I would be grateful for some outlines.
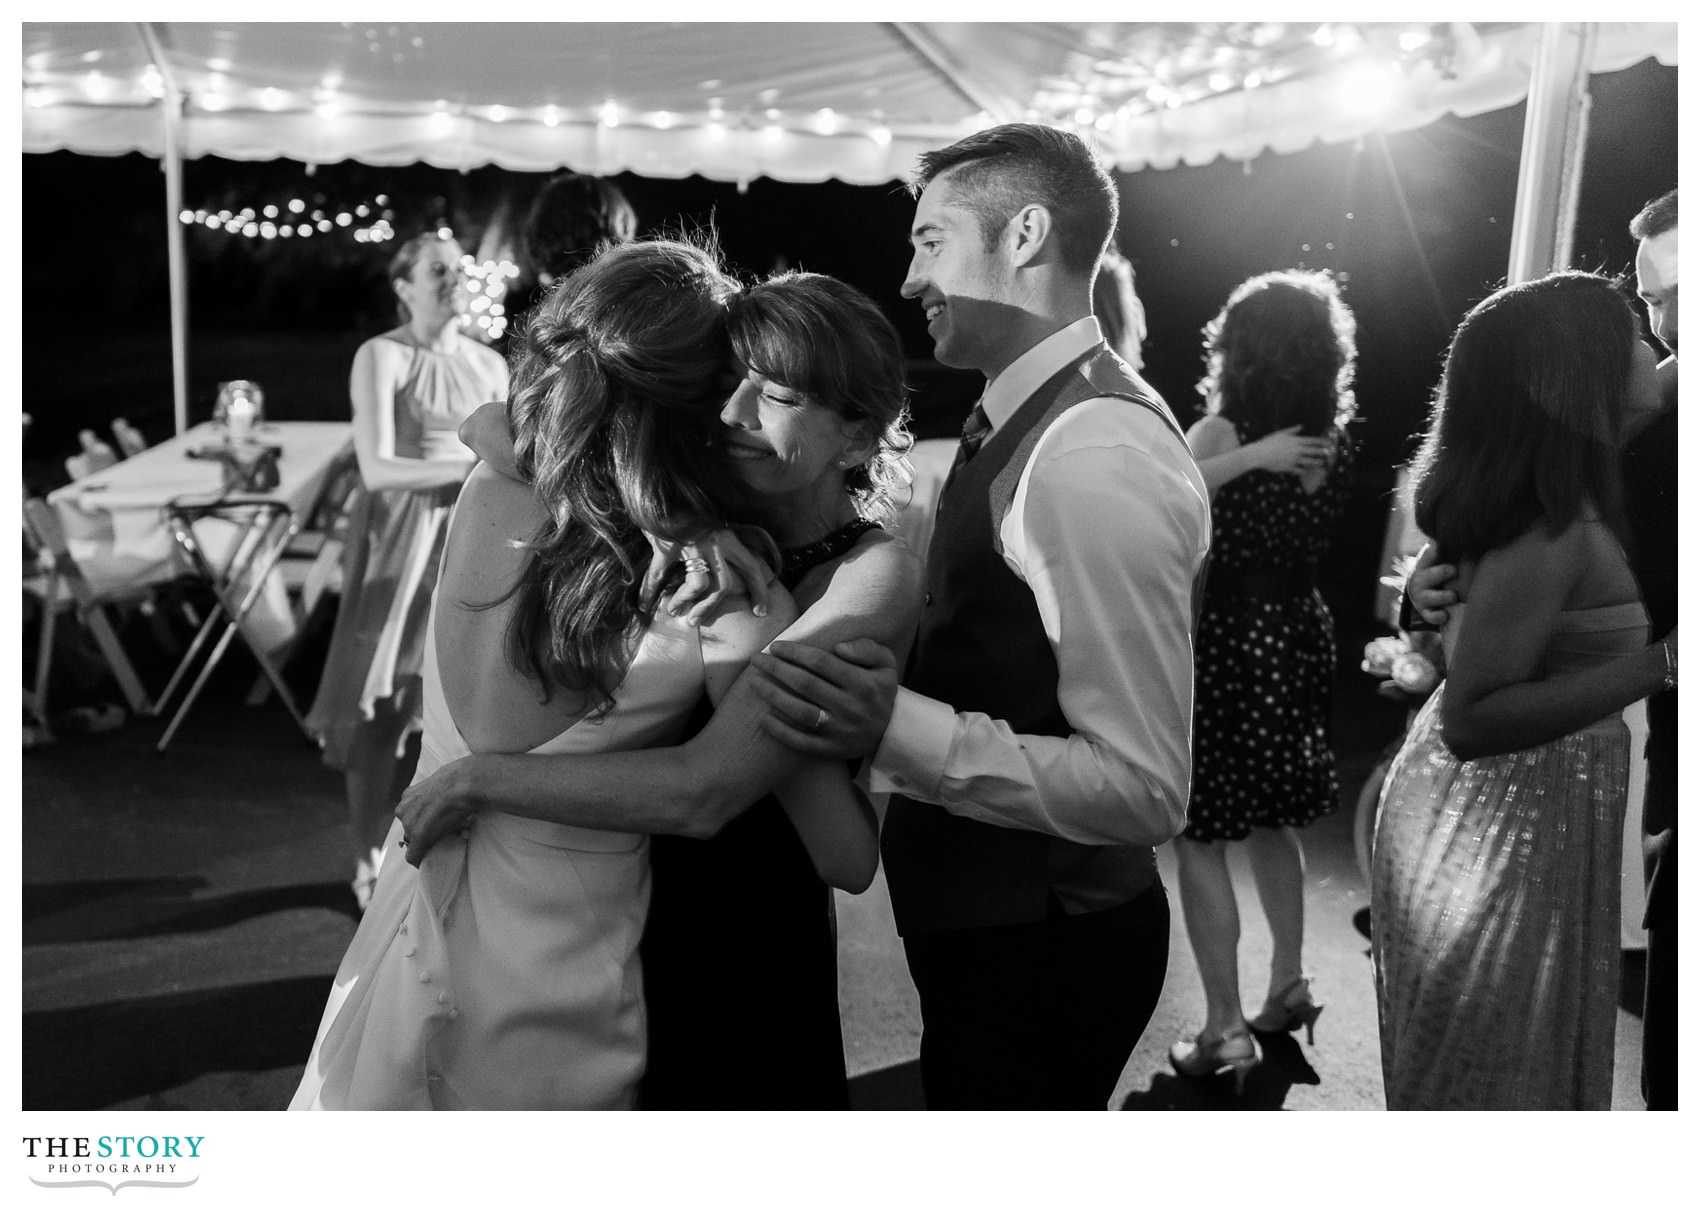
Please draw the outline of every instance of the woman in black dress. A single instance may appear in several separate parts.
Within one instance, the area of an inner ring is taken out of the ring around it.
[[[741,679],[692,739],[677,747],[593,756],[477,754],[446,765],[409,789],[398,811],[414,839],[461,827],[482,811],[502,811],[586,827],[651,833],[653,896],[642,948],[649,1054],[639,1099],[643,1108],[846,1109],[848,1093],[837,998],[836,936],[830,883],[860,892],[873,875],[858,859],[854,884],[835,876],[804,841],[791,801],[770,794],[796,756],[758,730],[761,700],[740,695]],[[780,547],[782,580],[799,614],[784,636],[822,645],[865,637],[902,652],[914,630],[920,604],[921,561],[877,524],[890,510],[908,442],[900,340],[878,306],[854,288],[823,275],[795,273],[774,277],[730,301],[727,327],[735,366],[720,416],[727,473],[752,496],[751,512]],[[473,436],[474,448],[496,465],[512,460],[496,443]]]
[[[1336,807],[1338,791],[1329,739],[1330,692],[1336,659],[1332,620],[1315,584],[1315,569],[1346,502],[1353,451],[1344,428],[1353,415],[1354,321],[1327,274],[1290,270],[1261,275],[1241,284],[1206,330],[1208,370],[1200,386],[1208,413],[1186,435],[1212,495],[1213,552],[1198,635],[1193,781],[1187,828],[1176,841],[1181,903],[1206,996],[1206,1023],[1170,1051],[1176,1072],[1195,1077],[1232,1070],[1239,1085],[1260,1055],[1251,1031],[1280,1032],[1312,1027],[1320,1011],[1302,967],[1304,856],[1296,830]],[[1239,917],[1228,866],[1229,847],[1243,841],[1274,943],[1270,979],[1262,1011],[1244,1019],[1238,984]]]

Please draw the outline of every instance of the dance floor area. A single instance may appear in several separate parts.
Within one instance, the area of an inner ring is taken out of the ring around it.
[[[66,738],[22,758],[22,1106],[26,1109],[281,1109],[299,1078],[334,970],[356,924],[347,878],[340,776],[324,767],[277,701],[251,708],[241,703],[252,674],[231,661],[163,757],[153,755],[160,724],[143,718],[105,735]],[[1264,1039],[1265,1059],[1237,1100],[1227,1079],[1198,1082],[1174,1076],[1165,1058],[1170,1042],[1202,1020],[1202,994],[1180,918],[1172,854],[1158,852],[1174,909],[1168,983],[1155,1017],[1125,1070],[1112,1105],[1130,1110],[1210,1109],[1371,1110],[1382,1098],[1367,931],[1368,899],[1354,850],[1351,807],[1366,776],[1399,728],[1400,709],[1376,697],[1345,636],[1335,720],[1345,806],[1307,832],[1309,879],[1306,956],[1325,1005],[1313,1047],[1301,1036]],[[841,999],[853,1102],[860,1110],[919,1109],[919,1014],[881,879],[862,897],[839,896]],[[1618,1024],[1616,1108],[1639,1110],[1639,964],[1629,952]],[[1243,924],[1242,986],[1249,1000],[1260,995],[1269,942],[1245,868],[1236,865]]]

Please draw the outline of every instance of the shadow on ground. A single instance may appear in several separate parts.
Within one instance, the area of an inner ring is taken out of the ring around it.
[[[22,1021],[22,1106],[30,1111],[100,1108],[177,1087],[207,1073],[258,1072],[299,1064],[310,1050],[329,984],[323,976],[292,979],[109,1002],[75,1008],[24,1013]]]
[[[1283,1109],[1293,1086],[1320,1086],[1321,1079],[1294,1038],[1284,1034],[1273,1035],[1258,1033],[1263,1060],[1247,1077],[1242,1093],[1236,1093],[1232,1076],[1226,1073],[1200,1079],[1160,1072],[1152,1074],[1148,1088],[1130,1091],[1119,1109],[1133,1111],[1205,1110],[1210,1111],[1254,1111]]]
[[[322,908],[342,912],[357,923],[358,911],[348,883],[338,881],[245,890],[220,896],[196,897],[206,881],[197,879],[163,878],[155,879],[92,881],[26,885],[23,892],[23,945],[28,946],[133,939],[218,929],[287,909]]]

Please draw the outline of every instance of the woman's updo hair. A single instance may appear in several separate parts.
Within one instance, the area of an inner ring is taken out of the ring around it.
[[[439,244],[458,245],[452,237],[445,237],[436,230],[430,230],[413,236],[399,246],[388,262],[386,281],[394,294],[394,284],[398,281],[410,279],[425,250]],[[400,322],[405,324],[411,321],[411,310],[399,295],[394,295]]]
[[[732,351],[742,364],[848,419],[865,423],[878,444],[872,457],[845,472],[846,486],[860,515],[876,521],[894,511],[893,493],[911,480],[906,456],[914,442],[907,429],[907,393],[903,378],[903,350],[896,329],[877,304],[857,288],[827,275],[787,271],[759,283],[732,302],[728,322]]]
[[[1246,442],[1297,424],[1312,437],[1348,423],[1354,415],[1355,321],[1331,276],[1323,272],[1287,269],[1255,276],[1235,288],[1221,312],[1205,326],[1207,372],[1199,386],[1207,411],[1244,426]]]
[[[528,668],[543,682],[593,694],[604,708],[623,674],[629,640],[647,621],[637,591],[651,551],[645,532],[679,540],[738,510],[717,455],[719,384],[728,353],[724,322],[726,303],[738,290],[712,250],[670,239],[614,245],[564,279],[524,325],[513,360],[508,414],[518,466],[551,516],[529,545],[532,555],[514,592],[521,595],[508,642],[515,668]]]

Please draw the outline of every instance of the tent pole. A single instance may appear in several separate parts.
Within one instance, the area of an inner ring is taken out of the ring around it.
[[[166,95],[165,156],[162,166],[166,179],[166,214],[168,229],[168,260],[170,293],[174,413],[176,433],[181,434],[188,428],[187,387],[187,277],[183,225],[179,219],[182,208],[182,162],[180,140],[180,125],[183,96],[173,92]]]
[[[1532,67],[1518,179],[1507,282],[1513,285],[1569,265],[1590,103],[1588,84],[1598,29],[1594,23],[1544,23]]]
[[[138,23],[139,32],[164,85],[162,102],[163,140],[161,168],[165,178],[168,266],[175,433],[181,434],[188,428],[187,319],[187,278],[184,227],[179,218],[182,208],[182,121],[185,99],[153,28],[149,23]]]

